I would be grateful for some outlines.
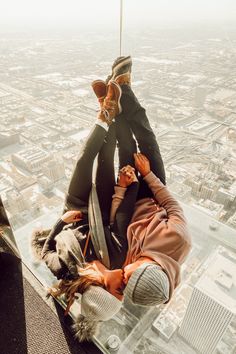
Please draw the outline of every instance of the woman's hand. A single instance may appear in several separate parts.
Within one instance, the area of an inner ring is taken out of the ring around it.
[[[132,166],[128,165],[124,167],[119,171],[118,180],[117,184],[122,187],[127,188],[131,183],[139,181],[137,179],[136,173],[135,175],[135,170]]]
[[[77,210],[78,211],[74,210],[69,210],[71,211],[68,211],[64,214],[63,214],[61,218],[64,222],[69,223],[71,223],[79,221],[83,219],[83,217],[82,212]]]
[[[134,154],[135,165],[136,169],[140,172],[141,176],[144,177],[151,171],[150,167],[150,163],[146,156],[140,153],[136,153],[138,154]]]

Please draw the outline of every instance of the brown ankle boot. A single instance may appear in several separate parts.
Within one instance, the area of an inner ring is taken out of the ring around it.
[[[101,113],[103,116],[103,121],[105,121],[109,124],[111,124],[112,120],[119,114],[123,111],[120,104],[120,100],[122,92],[120,87],[116,82],[111,80],[107,86],[107,94],[104,100],[102,107]]]
[[[131,83],[131,74],[129,73],[124,73],[126,74],[122,74],[118,76],[115,78],[115,82],[119,84],[120,86],[125,85],[129,85],[130,87]]]
[[[91,85],[93,89],[95,94],[97,96],[101,109],[103,104],[103,103],[107,93],[107,87],[106,83],[102,80],[94,80]]]
[[[108,127],[112,122],[112,119],[111,121],[108,113],[106,110],[101,109],[98,114],[97,117],[97,119],[101,120],[103,122],[107,123]]]

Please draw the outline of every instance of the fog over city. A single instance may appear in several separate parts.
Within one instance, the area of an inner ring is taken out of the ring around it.
[[[99,1],[91,0],[84,1],[80,0],[70,0],[69,2],[65,0],[43,0],[39,1],[35,0],[8,0],[0,3],[0,21],[1,27],[4,25],[32,25],[51,26],[76,25],[79,27],[84,26],[97,29],[100,25],[115,28],[119,13],[120,1],[116,0],[103,0]],[[154,24],[179,24],[201,22],[211,22],[222,21],[222,24],[234,21],[236,14],[236,4],[234,0],[177,0],[149,0],[145,1],[137,0],[123,0],[124,14],[124,24],[128,26],[139,26]]]
[[[126,301],[119,314],[113,319],[103,324],[97,339],[105,353],[181,354],[235,354],[236,312],[236,300],[235,295],[236,275],[236,2],[213,0],[145,1],[123,0],[123,22],[122,55],[132,55],[132,88],[146,110],[160,147],[166,169],[167,185],[182,206],[186,215],[193,240],[193,247],[182,268],[182,281],[170,303],[150,309],[139,308]],[[50,228],[61,214],[65,193],[81,147],[96,117],[98,105],[90,83],[96,79],[105,79],[110,72],[113,61],[119,54],[119,44],[120,2],[114,0],[88,1],[16,1],[10,0],[0,5],[0,194],[24,262],[42,283],[51,285],[55,280],[44,264],[35,264],[29,249],[29,239],[34,227]],[[116,349],[109,348],[108,341],[111,335],[116,344]]]

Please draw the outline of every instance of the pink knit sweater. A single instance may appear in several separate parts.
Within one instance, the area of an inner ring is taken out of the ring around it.
[[[191,239],[183,212],[180,205],[170,193],[165,185],[151,172],[143,178],[153,193],[154,198],[145,198],[136,202],[134,213],[127,232],[128,244],[128,251],[126,260],[123,266],[135,262],[140,256],[146,256],[154,260],[164,270],[168,277],[170,282],[170,299],[180,280],[180,265],[182,264],[189,252],[191,247]],[[125,189],[117,187],[113,197],[112,214],[116,210],[117,206],[124,197]]]

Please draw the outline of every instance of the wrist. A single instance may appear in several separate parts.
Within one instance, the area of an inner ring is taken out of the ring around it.
[[[121,183],[117,183],[117,185],[118,187],[127,188],[127,186],[125,184]]]
[[[67,224],[67,220],[66,222],[63,218],[63,216],[59,219],[59,223],[62,223]]]
[[[141,173],[142,177],[148,176],[147,175],[151,172],[149,171],[151,170],[147,171]]]

